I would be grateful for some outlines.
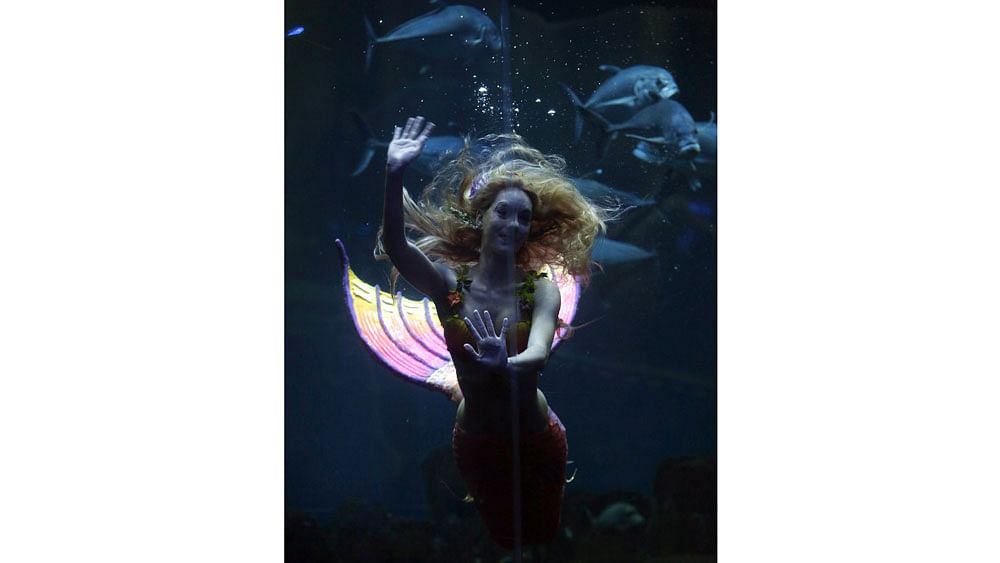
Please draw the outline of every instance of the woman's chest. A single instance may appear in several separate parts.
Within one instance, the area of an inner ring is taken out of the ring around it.
[[[525,308],[516,295],[512,292],[506,294],[498,292],[475,291],[470,288],[462,296],[461,301],[452,308],[452,312],[458,315],[460,319],[468,318],[475,321],[474,312],[478,311],[486,322],[486,312],[488,312],[498,332],[502,325],[503,319],[507,318],[510,325],[523,320],[530,320],[530,311]]]

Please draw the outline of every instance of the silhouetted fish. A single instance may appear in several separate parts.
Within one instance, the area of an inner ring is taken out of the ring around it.
[[[603,265],[610,265],[642,260],[653,257],[657,254],[627,243],[612,240],[605,237],[597,237],[592,252],[592,260]]]
[[[447,158],[456,156],[464,146],[464,141],[461,137],[451,136],[433,136],[428,138],[420,155],[410,166],[418,172],[425,175],[432,175],[438,165]],[[365,148],[362,156],[351,176],[357,176],[367,168],[376,150],[380,148],[384,149],[388,147],[389,142],[380,141],[376,138],[368,125],[356,111],[351,114],[365,138],[364,142]]]
[[[678,159],[676,152],[665,146],[652,144],[644,140],[640,141],[633,151],[633,155],[646,162],[659,165],[668,165],[686,181],[692,190],[697,190],[701,188],[702,180],[714,179],[716,175],[717,145],[717,125],[714,121],[714,112],[709,122],[701,122],[695,123],[700,151],[689,159]]]
[[[596,112],[583,108],[584,113],[601,125],[603,133],[598,150],[601,157],[606,154],[608,143],[617,136],[618,132],[630,132],[625,135],[658,146],[665,156],[672,158],[691,159],[700,151],[694,120],[683,106],[676,101],[665,99],[644,108],[624,122],[613,124]],[[643,132],[654,136],[642,136],[635,132]]]
[[[501,40],[499,31],[493,21],[480,10],[470,6],[461,5],[451,6],[441,5],[433,11],[403,23],[382,37],[377,37],[368,18],[364,19],[368,40],[365,64],[366,71],[370,68],[373,50],[376,44],[395,42],[406,42],[409,49],[427,58],[439,61],[449,61],[457,59],[466,64],[470,63],[477,55],[488,52],[497,53],[501,50]]]
[[[574,141],[578,141],[582,133],[583,123],[583,115],[581,110],[585,108],[603,115],[608,111],[614,109],[627,110],[625,114],[611,116],[612,119],[624,119],[639,110],[660,100],[669,98],[677,94],[679,90],[673,77],[665,68],[645,65],[637,65],[624,69],[611,65],[600,65],[599,70],[615,72],[613,76],[601,84],[587,100],[584,104],[566,84],[558,83],[568,94],[576,110],[574,134]]]
[[[633,193],[627,192],[613,188],[595,180],[583,178],[570,178],[570,182],[585,196],[592,200],[613,200],[629,207],[641,207],[655,204],[655,200],[648,198],[643,198]]]

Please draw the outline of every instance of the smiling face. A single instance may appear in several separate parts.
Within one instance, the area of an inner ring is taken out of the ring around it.
[[[496,252],[505,253],[516,253],[527,240],[530,229],[532,217],[532,202],[526,192],[519,188],[509,187],[500,191],[492,204],[483,215],[483,246]]]

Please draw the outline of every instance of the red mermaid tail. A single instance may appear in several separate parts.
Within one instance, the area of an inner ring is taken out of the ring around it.
[[[558,534],[568,453],[565,429],[555,412],[549,409],[549,425],[544,431],[520,439],[520,463],[522,546],[549,542]],[[488,434],[469,434],[456,425],[453,431],[453,452],[458,466],[475,504],[493,539],[504,549],[514,549],[514,521],[512,463],[512,443],[509,438]]]

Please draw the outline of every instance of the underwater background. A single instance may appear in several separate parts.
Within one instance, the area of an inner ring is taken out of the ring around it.
[[[565,156],[570,176],[588,178],[655,202],[635,208],[610,226],[606,237],[630,246],[607,247],[599,271],[581,298],[574,325],[593,321],[554,352],[539,385],[567,428],[570,464],[563,513],[564,531],[552,544],[525,550],[525,561],[714,561],[715,546],[716,366],[716,177],[703,169],[697,185],[677,166],[647,162],[633,154],[637,141],[618,135],[600,155],[598,127],[588,123],[579,142],[574,144],[574,108],[562,82],[584,100],[612,75],[598,66],[653,65],[668,69],[680,90],[674,97],[698,123],[717,122],[715,2],[604,2],[510,2],[510,75],[514,130],[540,151]],[[403,382],[375,360],[357,335],[345,302],[335,238],[343,240],[355,272],[365,281],[388,286],[389,265],[371,258],[382,209],[385,151],[381,146],[363,169],[367,127],[383,143],[409,116],[422,115],[438,125],[433,135],[481,136],[504,129],[502,55],[482,56],[468,63],[389,42],[376,45],[366,73],[366,16],[378,36],[435,8],[423,2],[343,2],[286,1],[285,84],[285,457],[286,561],[498,561],[510,556],[490,541],[471,506],[458,502],[465,490],[450,459],[455,407],[443,396]],[[500,25],[500,2],[467,2]],[[406,186],[416,196],[427,177],[414,170],[407,175]],[[421,297],[402,282],[405,296]]]

